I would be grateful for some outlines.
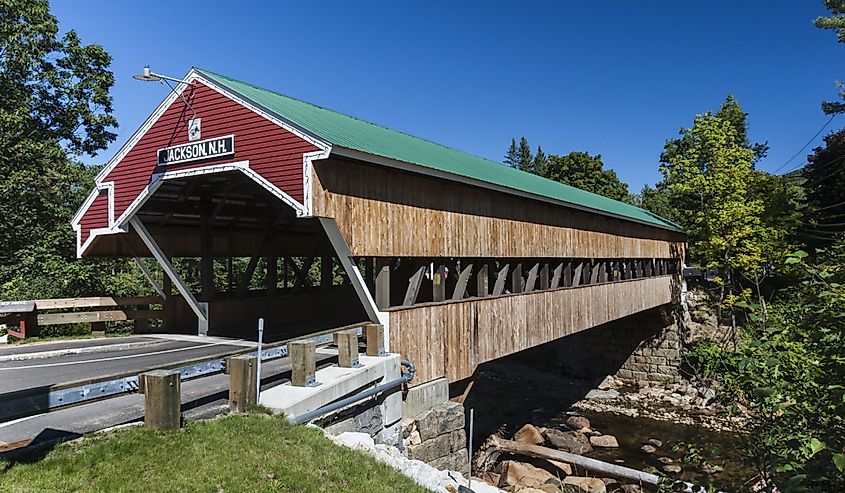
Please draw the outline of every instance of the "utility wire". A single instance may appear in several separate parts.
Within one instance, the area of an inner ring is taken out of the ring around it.
[[[838,113],[832,116],[804,146],[795,153],[792,157],[779,167],[772,172],[772,174],[776,174],[782,169],[788,165],[794,159],[804,151],[824,130],[833,120],[838,114]],[[790,172],[795,170],[793,168]]]

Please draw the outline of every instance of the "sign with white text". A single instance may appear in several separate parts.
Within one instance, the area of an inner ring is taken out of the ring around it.
[[[229,136],[219,137],[160,149],[157,154],[158,158],[157,162],[158,166],[163,166],[216,158],[234,154],[234,134]]]

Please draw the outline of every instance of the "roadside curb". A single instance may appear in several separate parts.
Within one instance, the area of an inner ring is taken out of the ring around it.
[[[0,356],[0,362],[25,361],[25,360],[42,359],[77,354],[94,353],[127,350],[165,343],[167,340],[152,340],[148,341],[143,341],[115,344],[62,349]]]

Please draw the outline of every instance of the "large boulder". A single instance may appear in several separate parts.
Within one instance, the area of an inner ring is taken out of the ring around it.
[[[615,436],[611,435],[600,435],[598,436],[590,436],[589,439],[590,444],[594,447],[603,448],[618,448],[619,446],[618,442]]]
[[[568,452],[578,454],[587,454],[593,450],[588,438],[582,433],[574,431],[563,431],[556,429],[547,429],[545,435],[547,442],[554,448]]]
[[[568,427],[574,430],[581,430],[585,428],[589,429],[592,426],[588,418],[581,416],[571,416],[567,418],[565,422]]]
[[[544,439],[541,432],[534,426],[530,424],[526,424],[518,431],[513,435],[513,440],[519,442],[534,445],[538,445],[543,443]]]
[[[523,487],[538,488],[543,485],[549,484],[559,487],[560,483],[556,477],[547,471],[530,464],[516,461],[509,460],[501,463],[501,473],[498,486],[501,488],[510,488],[515,491]]]
[[[567,476],[563,481],[564,486],[568,486],[570,490],[579,493],[606,493],[607,489],[602,479],[596,478],[572,476]]]

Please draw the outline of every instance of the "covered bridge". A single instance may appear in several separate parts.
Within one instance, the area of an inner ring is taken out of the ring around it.
[[[230,336],[250,336],[258,316],[266,318],[269,338],[280,339],[368,321],[384,324],[387,348],[417,363],[419,382],[445,376],[452,382],[470,377],[478,364],[674,301],[686,238],[676,225],[641,209],[201,69],[192,69],[96,177],[96,186],[73,220],[79,257],[154,257],[166,275],[158,289],[166,296],[163,330]],[[173,269],[173,259],[182,257],[185,269]]]

